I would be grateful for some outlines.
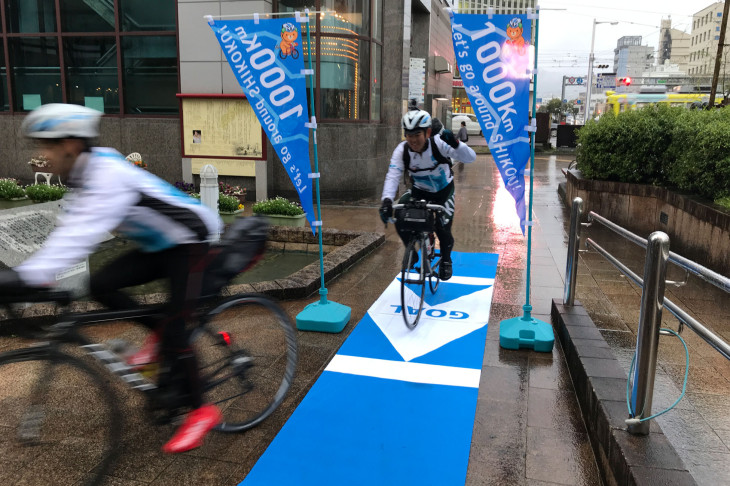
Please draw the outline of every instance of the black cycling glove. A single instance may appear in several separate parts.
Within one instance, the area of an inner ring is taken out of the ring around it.
[[[443,129],[440,135],[441,139],[449,145],[454,148],[458,148],[459,144],[459,142],[451,131],[446,129]]]
[[[381,209],[379,210],[381,219],[386,225],[393,216],[393,204],[391,199],[387,198],[382,201]]]

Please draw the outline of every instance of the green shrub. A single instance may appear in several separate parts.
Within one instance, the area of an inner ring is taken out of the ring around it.
[[[45,202],[58,200],[62,198],[67,191],[67,187],[60,185],[34,184],[26,187],[25,191],[28,197],[35,202]]]
[[[254,204],[252,208],[253,212],[257,214],[270,215],[276,215],[295,216],[304,214],[303,208],[297,204],[289,201],[282,197],[276,197],[276,198],[260,201]]]
[[[579,131],[577,157],[578,167],[585,178],[658,185],[691,193],[713,200],[730,196],[730,110],[689,110],[661,105],[623,112],[616,116],[607,113],[596,122],[589,123]]]
[[[26,196],[25,190],[19,185],[17,180],[8,178],[0,179],[0,199],[7,199],[5,200],[13,199],[22,198]]]
[[[224,212],[233,212],[237,210],[239,206],[239,202],[237,198],[232,196],[228,196],[224,194],[220,193],[219,195],[219,199],[218,203],[219,211]]]

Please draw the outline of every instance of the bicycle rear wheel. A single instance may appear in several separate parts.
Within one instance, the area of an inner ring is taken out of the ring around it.
[[[120,441],[122,420],[113,391],[97,371],[78,358],[50,350],[21,349],[0,354],[0,455],[3,459],[2,475],[4,484],[81,484],[89,486],[101,484],[115,462]]]
[[[423,306],[426,280],[425,275],[426,250],[423,238],[419,237],[411,240],[406,248],[401,273],[401,310],[405,324],[410,330],[416,327],[420,318]],[[420,262],[416,264],[420,252]]]
[[[204,316],[203,323],[193,343],[199,360],[207,400],[216,404],[222,409],[224,420],[216,429],[225,432],[239,432],[256,426],[269,416],[282,403],[293,380],[297,358],[296,329],[287,314],[273,301],[265,296],[249,294],[234,297],[220,304]]]

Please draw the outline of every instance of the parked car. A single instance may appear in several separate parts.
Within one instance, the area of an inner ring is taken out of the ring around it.
[[[474,114],[462,113],[454,113],[452,117],[451,130],[456,134],[459,130],[461,126],[461,121],[466,122],[466,126],[468,135],[482,135],[482,131],[478,121]]]

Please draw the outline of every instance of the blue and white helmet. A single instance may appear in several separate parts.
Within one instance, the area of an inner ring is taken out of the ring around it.
[[[29,113],[23,121],[21,128],[23,135],[30,138],[47,139],[81,138],[85,139],[96,138],[99,134],[99,126],[102,113],[96,110],[75,104],[52,103],[40,106]]]
[[[417,109],[406,112],[402,119],[402,126],[406,133],[418,131],[424,131],[432,126],[432,119],[430,114],[422,110]]]
[[[288,32],[292,32],[297,31],[297,29],[295,25],[291,23],[284,23],[282,26],[281,32],[283,33]]]
[[[508,27],[514,28],[518,28],[522,29],[522,22],[520,18],[517,17],[512,19],[511,20],[508,25]]]

